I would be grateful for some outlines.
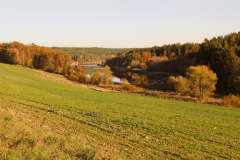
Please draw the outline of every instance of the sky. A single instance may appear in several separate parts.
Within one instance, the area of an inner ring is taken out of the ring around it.
[[[240,31],[240,0],[0,0],[0,43],[16,41],[26,44],[36,43],[36,45],[50,47],[56,46],[61,47],[93,47],[116,48],[138,48],[160,46],[167,44],[180,43],[202,43],[205,38],[211,39],[211,38]]]

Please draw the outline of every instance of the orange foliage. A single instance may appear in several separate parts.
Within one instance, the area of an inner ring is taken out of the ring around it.
[[[151,53],[149,52],[144,52],[142,55],[142,62],[145,63],[147,62],[148,58],[152,57],[151,56]]]
[[[223,96],[222,103],[222,104],[227,106],[232,107],[240,108],[240,96],[238,95],[234,96],[236,95],[229,95],[224,97]]]

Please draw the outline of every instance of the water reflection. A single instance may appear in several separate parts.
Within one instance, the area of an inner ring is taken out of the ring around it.
[[[121,79],[127,79],[130,84],[140,84],[138,85],[144,84],[148,84],[148,79],[146,75],[142,75],[135,73],[130,72],[116,71],[117,72],[113,72],[114,78],[113,77],[113,82],[120,83],[122,83]],[[96,65],[85,65],[88,75],[87,73],[87,75],[90,79],[90,74],[93,73],[98,70],[102,69],[104,69]]]
[[[126,72],[116,71],[118,72],[114,72],[114,76],[117,77],[121,79],[123,78],[127,79],[130,84],[148,84],[148,79],[146,75],[142,75],[135,73],[130,72]]]

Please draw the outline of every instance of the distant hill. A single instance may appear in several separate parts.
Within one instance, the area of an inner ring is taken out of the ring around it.
[[[134,48],[107,48],[89,47],[90,48],[86,47],[52,47],[52,49],[59,49],[67,52],[73,55],[74,60],[75,59],[79,57],[80,59],[80,57],[85,61],[101,61],[106,58],[105,57],[113,55],[120,55],[124,53],[128,53],[129,51],[133,49]]]

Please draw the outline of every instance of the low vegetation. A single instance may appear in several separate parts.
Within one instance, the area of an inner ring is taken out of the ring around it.
[[[239,95],[227,95],[229,96],[224,96],[222,100],[222,104],[227,106],[232,107],[240,108],[240,99]]]
[[[12,65],[0,64],[0,124],[0,159],[21,159],[34,158],[38,156],[47,159],[65,159],[70,158],[81,159],[237,159],[240,155],[239,147],[240,143],[239,126],[240,112],[239,108],[233,108],[203,104],[146,96],[106,92],[101,92],[85,88],[78,87],[51,80],[37,73]],[[42,132],[46,134],[38,134]]]
[[[24,113],[19,112],[14,109],[10,109],[8,105],[3,102],[0,107],[1,111],[0,112],[0,159],[4,160],[5,159],[94,159],[96,155],[96,150],[90,147],[86,147],[82,141],[82,138],[73,134],[68,134],[64,128],[59,129],[53,128],[46,122],[46,118],[38,117],[31,115],[32,113],[28,110]]]
[[[168,84],[173,85],[173,86],[175,90],[179,95],[179,97],[182,93],[190,91],[189,90],[189,83],[187,79],[182,77],[182,76],[175,77],[171,76],[170,76],[167,82]]]

